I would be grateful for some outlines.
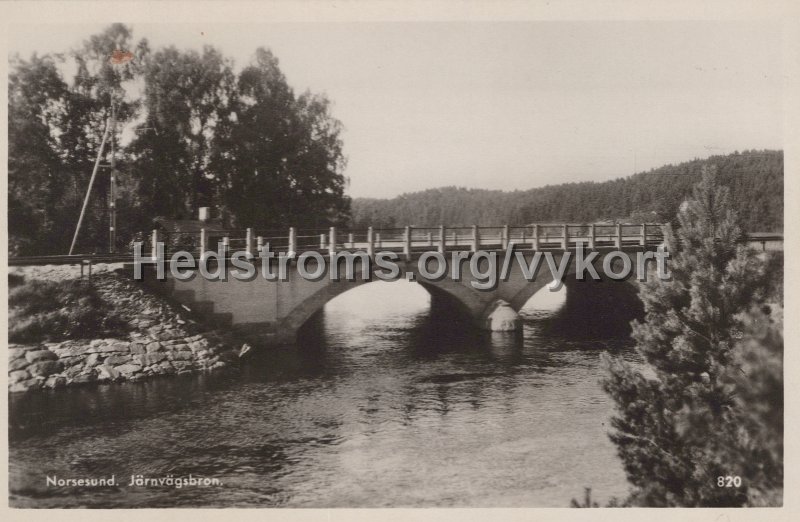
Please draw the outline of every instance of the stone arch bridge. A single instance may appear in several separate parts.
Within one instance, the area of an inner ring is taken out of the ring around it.
[[[664,240],[660,224],[615,225],[584,225],[556,224],[521,227],[505,227],[371,229],[343,234],[332,228],[324,232],[290,230],[287,236],[256,236],[250,229],[218,238],[209,238],[202,232],[198,238],[166,238],[167,250],[159,252],[157,246],[161,239],[155,232],[142,267],[142,277],[146,284],[209,320],[232,328],[264,344],[292,343],[303,325],[332,299],[354,288],[378,279],[375,273],[383,270],[373,262],[365,278],[356,262],[355,278],[332,280],[327,271],[322,277],[304,278],[297,269],[297,259],[288,261],[284,279],[266,280],[260,258],[253,259],[254,273],[244,281],[238,278],[230,256],[237,250],[257,254],[265,247],[281,256],[292,252],[309,258],[304,264],[307,272],[315,273],[320,257],[329,265],[330,255],[346,251],[373,259],[381,252],[393,252],[401,279],[417,282],[430,293],[432,306],[458,312],[481,328],[493,330],[513,330],[519,326],[518,312],[533,295],[554,279],[544,256],[534,278],[526,277],[522,262],[529,266],[535,255],[550,256],[554,268],[564,266],[560,278],[567,288],[568,300],[588,295],[605,295],[604,306],[609,307],[635,293],[636,277],[618,278],[621,268],[628,261],[634,270],[642,253],[655,251]],[[168,260],[182,246],[208,258],[210,273],[224,264],[224,277],[213,280],[203,277],[194,270],[183,270],[184,277],[177,278],[165,268],[163,280],[158,278],[154,259]],[[486,258],[477,276],[470,271],[469,264],[474,256],[494,252],[500,265],[511,244],[514,252],[505,274],[488,288],[476,289],[476,283],[485,283]],[[585,248],[585,255],[597,251],[598,255],[592,264],[602,280],[577,280],[576,248]],[[431,259],[433,251],[442,254],[446,267],[441,277],[429,277],[439,263]],[[618,251],[613,261],[604,268],[603,255]],[[452,278],[454,264],[459,264],[461,277]],[[274,259],[269,269],[277,273],[277,263]],[[428,259],[420,268],[420,258]],[[562,261],[569,251],[568,261]]]

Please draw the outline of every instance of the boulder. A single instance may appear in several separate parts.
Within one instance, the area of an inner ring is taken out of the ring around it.
[[[194,341],[190,342],[189,347],[194,352],[200,351],[206,349],[209,345],[208,339],[201,339]]]
[[[108,357],[104,360],[104,364],[111,365],[119,365],[128,363],[132,360],[130,356],[122,355],[113,355]]]
[[[172,360],[183,361],[190,361],[194,359],[194,354],[190,351],[181,351],[179,352],[174,352],[170,355],[172,355]]]
[[[9,356],[9,360],[15,360],[20,358],[24,358],[27,350],[23,348],[10,348],[8,351]]]
[[[97,379],[93,371],[89,373],[84,373],[76,376],[72,378],[72,382],[76,384],[84,384],[93,382]]]
[[[80,366],[71,366],[62,372],[67,378],[72,379],[73,379],[82,373],[84,367]]]
[[[98,375],[98,380],[113,380],[118,379],[120,375],[118,371],[112,367],[106,364],[102,364],[97,367]]]
[[[52,348],[51,350],[58,354],[61,358],[84,355],[90,348],[85,346],[72,344],[73,345],[63,345]]]
[[[173,361],[172,364],[175,369],[180,373],[190,370],[192,366],[191,362],[187,361]]]
[[[101,352],[111,352],[126,353],[130,353],[129,343],[118,342],[105,347]]]
[[[13,384],[30,379],[31,377],[30,373],[24,370],[13,371],[9,372],[8,376],[9,380],[9,384]]]
[[[167,331],[162,331],[157,334],[156,337],[159,341],[164,341],[171,340],[177,337],[179,337],[179,333],[174,331],[175,330],[165,330]]]
[[[56,373],[60,373],[63,369],[63,365],[59,361],[46,360],[33,363],[26,369],[31,375],[45,377]]]
[[[217,355],[221,361],[230,362],[234,361],[238,359],[238,356],[234,353],[230,351],[222,351],[217,354]]]
[[[58,356],[54,352],[47,350],[33,350],[25,353],[25,356],[29,363],[33,363],[39,361],[50,361],[57,360]]]
[[[124,376],[128,378],[134,374],[141,372],[142,366],[134,364],[122,364],[124,365],[116,366],[114,369]]]
[[[90,368],[95,366],[99,361],[101,356],[97,353],[91,353],[86,357],[84,365],[86,368]]]
[[[32,378],[24,381],[21,381],[9,386],[9,392],[22,392],[26,391],[30,389],[39,389],[41,386],[41,379]]]
[[[136,342],[132,342],[130,345],[130,352],[135,355],[138,354],[143,354],[147,352],[145,346],[141,343]]]
[[[157,352],[162,350],[161,344],[159,342],[155,341],[146,345],[146,352],[149,353]]]
[[[71,356],[69,357],[63,357],[59,360],[67,367],[76,366],[81,366],[85,363],[86,358],[82,356]]]
[[[148,327],[148,331],[152,337],[157,337],[158,333],[162,331],[164,327],[160,324],[155,324],[155,325],[149,328]]]
[[[23,357],[21,358],[14,359],[9,362],[9,371],[21,370],[29,365],[28,360]]]
[[[65,377],[57,375],[50,375],[46,380],[44,384],[45,387],[54,389],[59,388],[65,387],[67,383],[67,379]]]
[[[134,356],[134,360],[138,362],[141,366],[149,366],[160,362],[166,359],[166,355],[162,352],[156,352],[152,353],[142,354]]]

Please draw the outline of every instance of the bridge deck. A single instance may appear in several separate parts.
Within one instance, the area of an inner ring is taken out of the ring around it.
[[[458,227],[373,229],[348,231],[340,231],[334,228],[318,233],[321,229],[299,230],[292,228],[287,236],[275,235],[256,236],[252,229],[217,232],[213,235],[174,233],[162,237],[154,230],[141,255],[148,257],[155,255],[155,244],[163,241],[165,258],[171,257],[175,252],[183,250],[195,255],[222,247],[229,253],[244,250],[257,254],[259,247],[268,245],[271,251],[277,253],[293,251],[298,254],[315,251],[325,254],[335,251],[367,252],[384,251],[413,254],[436,250],[451,251],[502,251],[509,244],[514,244],[517,251],[556,251],[573,250],[580,244],[587,250],[654,248],[663,242],[662,224],[546,224],[542,225],[494,227]],[[127,263],[136,261],[132,252],[119,254],[99,253],[72,255],[19,256],[9,257],[8,266],[95,263]],[[744,242],[762,251],[783,249],[783,233],[750,233]]]

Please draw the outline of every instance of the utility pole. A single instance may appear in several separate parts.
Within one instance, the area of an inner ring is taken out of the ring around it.
[[[94,182],[110,129],[110,120],[107,120],[104,132],[97,155],[87,191],[73,238],[68,255],[72,255],[79,233],[91,193],[91,190]]]
[[[111,142],[110,175],[109,206],[109,253],[115,253],[116,235],[116,159],[115,155],[116,133],[116,105],[112,100],[111,115]]]

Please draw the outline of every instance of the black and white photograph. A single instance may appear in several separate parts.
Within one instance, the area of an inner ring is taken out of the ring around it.
[[[269,508],[280,515],[295,508],[354,508],[501,508],[602,508],[603,517],[623,516],[629,508],[715,508],[703,520],[740,520],[731,508],[769,508],[765,520],[788,520],[784,456],[784,338],[785,248],[785,191],[784,159],[796,101],[799,12],[788,3],[712,15],[673,11],[667,16],[554,16],[545,4],[518,17],[491,10],[489,3],[439,2],[450,18],[399,4],[346,3],[302,2],[280,17],[265,5],[225,4],[157,3],[149,14],[104,2],[4,6],[7,59],[6,224],[8,409],[7,413],[8,513],[21,520],[27,509],[72,509],[209,508]]]

